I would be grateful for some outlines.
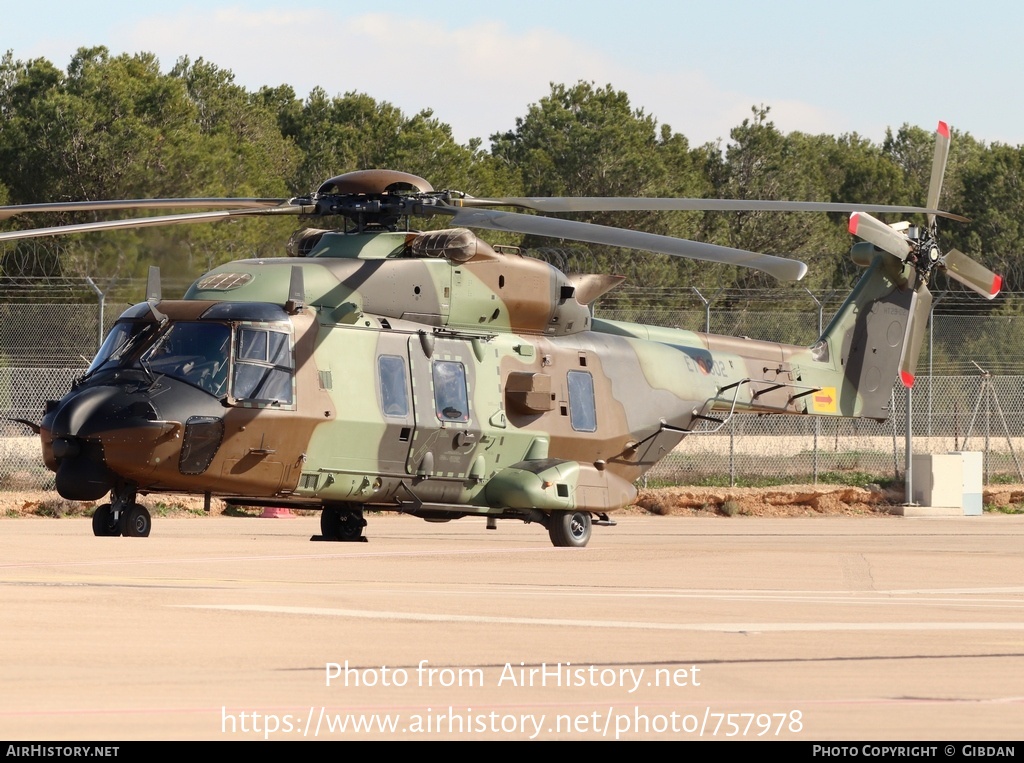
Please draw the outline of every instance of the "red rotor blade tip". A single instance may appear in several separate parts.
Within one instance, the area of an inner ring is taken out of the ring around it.
[[[859,213],[855,212],[851,214],[848,229],[850,234],[856,235],[859,222]]]
[[[995,274],[993,280],[990,291],[990,295],[993,297],[997,295],[1001,288],[1002,283],[1002,279],[1000,275]]]
[[[950,133],[948,124],[942,121],[939,121],[937,129],[938,134],[942,135],[945,138],[950,138]]]
[[[912,373],[905,371],[901,371],[900,374],[901,380],[903,384],[907,389],[912,388],[914,383],[915,377]]]

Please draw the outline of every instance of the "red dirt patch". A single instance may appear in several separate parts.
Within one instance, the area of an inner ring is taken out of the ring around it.
[[[759,488],[699,487],[686,486],[641,490],[635,505],[619,512],[680,516],[750,516],[773,517],[829,515],[879,515],[888,513],[891,507],[903,501],[902,489],[884,490],[875,486],[867,488],[820,484],[816,485],[795,485]],[[90,516],[97,502],[71,502],[45,491],[2,491],[0,495],[0,517],[39,516]],[[140,502],[156,515],[202,515],[202,496],[168,495],[140,496]],[[983,501],[986,505],[1007,506],[1024,504],[1024,485],[995,485],[985,489]],[[212,515],[223,514],[225,507],[222,501],[213,499],[211,510]]]

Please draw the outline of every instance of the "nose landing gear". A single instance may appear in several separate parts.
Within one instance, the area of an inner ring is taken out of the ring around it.
[[[111,493],[112,503],[97,507],[92,517],[92,528],[95,536],[149,537],[152,526],[151,515],[145,507],[135,502],[135,491],[131,490],[121,494]]]
[[[115,517],[110,504],[103,504],[95,509],[92,518],[92,529],[95,536],[117,536],[121,535],[118,518]]]
[[[148,537],[150,533],[152,525],[151,516],[146,508],[138,504],[134,504],[125,511],[122,511],[119,522],[121,534],[127,537]]]

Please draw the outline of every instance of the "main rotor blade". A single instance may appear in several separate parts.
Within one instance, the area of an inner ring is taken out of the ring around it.
[[[215,222],[227,218],[251,215],[303,215],[303,207],[291,206],[266,209],[240,209],[117,220],[4,232],[0,233],[0,241],[9,241],[43,237],[49,237],[75,233],[128,229],[208,222]]]
[[[881,213],[898,213],[902,214],[927,213],[962,222],[969,221],[965,217],[937,209],[908,206],[823,202],[686,198],[583,197],[504,197],[487,199],[467,197],[450,201],[452,205],[472,208],[502,206],[511,206],[543,212],[671,211],[765,211],[788,212],[833,212],[848,213],[857,211]]]
[[[932,304],[932,295],[923,281],[914,292],[909,313],[910,317],[900,362],[900,378],[905,387],[909,389],[913,386],[916,374],[916,369],[923,342]]]
[[[940,121],[936,131],[935,147],[930,182],[927,199],[927,208],[936,208],[939,202],[944,174],[948,158],[950,143],[950,132],[947,123]],[[935,214],[929,213],[928,218],[929,229],[934,226]]]
[[[780,280],[801,280],[808,268],[800,261],[684,239],[574,221],[490,210],[463,210],[456,211],[452,223],[457,226],[512,232],[593,243],[661,253],[699,260],[737,265],[761,270]]]
[[[904,261],[911,251],[911,245],[905,236],[879,220],[866,213],[855,212],[850,217],[849,232]]]
[[[947,274],[955,280],[963,284],[987,299],[991,300],[995,298],[1001,289],[1002,281],[1001,277],[963,253],[955,249],[945,253],[943,261]]]
[[[23,214],[54,212],[99,211],[103,210],[140,209],[227,208],[233,209],[274,207],[286,203],[289,199],[249,198],[210,198],[112,200],[30,204],[7,206],[0,206],[0,221]]]

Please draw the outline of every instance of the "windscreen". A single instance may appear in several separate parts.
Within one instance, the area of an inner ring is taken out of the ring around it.
[[[123,356],[128,354],[140,345],[140,341],[147,335],[154,334],[156,323],[145,321],[119,321],[110,331],[87,371],[88,375],[104,367],[113,367],[117,365]]]
[[[228,370],[230,354],[230,328],[224,324],[204,322],[180,322],[170,326],[144,355],[141,360],[147,370],[156,375],[163,375],[182,380],[219,397],[227,393]]]

